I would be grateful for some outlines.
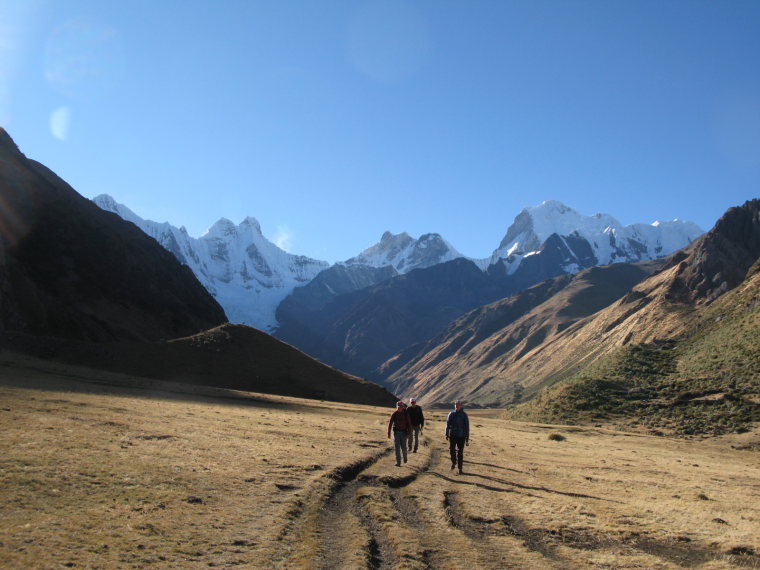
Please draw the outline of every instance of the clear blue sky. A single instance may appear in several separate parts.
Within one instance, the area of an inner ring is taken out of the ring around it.
[[[677,218],[695,221],[707,231],[727,208],[760,195],[760,2],[753,0],[448,1],[276,0],[0,1],[0,120],[24,153],[50,167],[87,198],[107,192],[142,217],[184,226],[196,238],[221,216],[238,223],[249,214],[260,221],[264,234],[290,251],[329,261],[344,260],[378,241],[383,232],[440,233],[465,255],[484,258],[494,250],[519,210],[552,198],[585,213],[608,212],[625,224]]]

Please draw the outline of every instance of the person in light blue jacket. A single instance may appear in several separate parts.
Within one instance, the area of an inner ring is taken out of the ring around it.
[[[464,446],[469,444],[470,431],[469,426],[469,418],[462,406],[462,401],[455,401],[455,410],[450,412],[447,416],[445,434],[450,446],[451,470],[458,466],[459,475],[463,473],[463,460]]]

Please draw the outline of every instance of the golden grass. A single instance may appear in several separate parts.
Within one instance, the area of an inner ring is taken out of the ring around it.
[[[443,434],[444,412],[429,412],[423,446],[397,469],[385,434],[388,409],[159,383],[148,389],[144,380],[19,360],[0,362],[0,557],[4,568],[330,568],[634,568],[647,569],[760,567],[760,470],[757,453],[730,447],[758,441],[756,433],[707,440],[674,439],[587,428],[507,422],[486,411],[471,411],[472,443],[465,450],[465,475],[451,472]],[[549,439],[554,433],[565,436],[563,442]]]

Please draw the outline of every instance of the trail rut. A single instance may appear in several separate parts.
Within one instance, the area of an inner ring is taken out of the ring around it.
[[[599,503],[620,503],[601,496],[569,492],[542,485],[530,485],[495,476],[490,472],[500,466],[474,460],[461,476],[449,470],[448,451],[425,438],[418,454],[409,454],[409,462],[396,468],[391,448],[363,460],[341,467],[324,476],[306,501],[300,501],[292,511],[292,521],[281,532],[283,543],[296,541],[296,549],[284,550],[280,568],[391,570],[396,569],[420,570],[489,569],[514,569],[557,570],[588,567],[577,562],[572,551],[639,552],[659,562],[657,568],[690,568],[715,560],[726,560],[726,554],[686,544],[679,544],[637,535],[625,536],[595,535],[592,530],[566,527],[545,529],[530,522],[508,506],[516,500],[548,501],[573,497]],[[490,493],[499,510],[496,516],[478,514],[477,508],[467,504],[472,493]],[[736,566],[759,567],[756,555],[732,558]]]

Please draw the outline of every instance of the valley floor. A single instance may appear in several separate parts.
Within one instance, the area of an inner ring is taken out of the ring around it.
[[[100,373],[2,354],[0,358],[0,554],[4,568],[134,568],[167,569],[224,568],[595,569],[760,568],[760,467],[756,433],[709,440],[676,439],[587,428],[506,422],[485,411],[471,411],[472,444],[465,448],[465,473],[452,472],[443,433],[446,411],[428,411],[422,448],[397,468],[386,430],[389,409],[221,390]]]

